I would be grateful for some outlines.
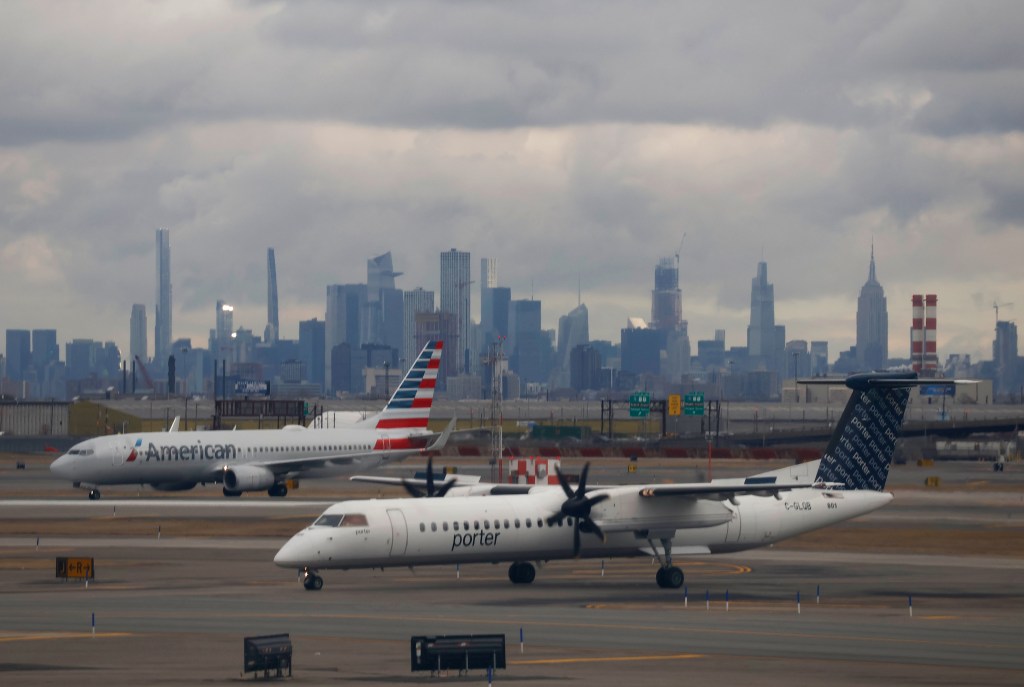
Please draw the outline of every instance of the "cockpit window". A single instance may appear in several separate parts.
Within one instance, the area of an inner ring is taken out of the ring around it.
[[[67,452],[71,455],[93,455],[95,450],[90,449],[72,449]]]
[[[313,526],[322,527],[354,527],[367,526],[368,522],[365,514],[353,513],[346,514],[322,514],[313,524]]]
[[[313,526],[326,527],[336,527],[340,525],[344,516],[342,515],[324,514],[314,522]]]

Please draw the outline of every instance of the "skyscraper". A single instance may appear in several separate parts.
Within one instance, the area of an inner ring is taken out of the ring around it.
[[[1003,393],[1012,395],[1020,390],[1021,376],[1021,361],[1018,355],[1018,336],[1016,323],[1008,321],[997,321],[993,346],[993,363],[996,372],[995,387],[996,393]]]
[[[753,365],[762,367],[765,371],[777,373],[776,387],[786,369],[785,350],[785,328],[775,324],[774,307],[774,286],[767,280],[767,263],[763,261],[758,263],[757,274],[752,280],[750,323],[747,330],[747,340],[748,354]]]
[[[145,304],[133,304],[132,309],[130,323],[130,338],[129,357],[132,362],[137,356],[139,360],[145,362],[148,358],[147,318]]]
[[[57,341],[57,332],[53,329],[35,329],[31,331],[32,345],[32,364],[35,368],[38,379],[42,379],[44,370],[48,365],[59,361],[59,347]]]
[[[403,273],[394,271],[391,252],[367,260],[367,320],[368,330],[365,335],[365,343],[382,344],[397,351],[399,355],[403,355],[404,309],[404,296],[401,290],[397,289],[395,279]]]
[[[162,369],[166,366],[168,357],[171,353],[172,327],[172,296],[169,236],[169,229],[157,229],[156,234],[156,266],[157,280],[156,303],[155,332],[154,340],[155,352],[154,360],[157,367]]]
[[[348,344],[350,352],[359,351],[362,344],[368,342],[365,335],[367,316],[367,284],[336,284],[326,286],[327,302],[325,318],[325,377],[329,386],[336,379],[345,379],[332,369],[336,359],[332,349],[341,344]]]
[[[314,318],[313,320],[299,321],[299,352],[300,359],[305,368],[305,379],[313,383],[318,384],[323,388],[325,384],[325,323]]]
[[[679,327],[681,320],[681,292],[679,286],[678,266],[673,258],[661,259],[655,269],[655,287],[652,294],[651,324],[653,328],[664,330],[674,330]]]
[[[267,273],[268,293],[267,308],[268,306],[267,324],[265,330],[264,340],[268,343],[274,344],[280,336],[277,279],[275,253],[273,248],[267,248]]]
[[[470,269],[470,253],[459,251],[453,248],[440,254],[440,311],[455,314],[458,337],[458,341],[446,343],[446,350],[451,350],[453,362],[452,370],[456,375],[465,371],[469,353],[467,349],[469,342],[471,288]]]
[[[888,358],[888,322],[887,303],[883,288],[877,280],[874,256],[872,245],[868,280],[862,287],[858,300],[856,342],[856,358],[859,368],[863,371],[879,370],[886,366]]]
[[[402,356],[408,365],[415,360],[422,346],[417,344],[416,317],[419,314],[433,313],[435,309],[434,302],[434,292],[425,290],[419,287],[411,291],[404,292],[403,301],[404,337],[405,341],[402,350]]]
[[[554,370],[552,383],[557,388],[568,388],[571,384],[571,359],[572,351],[589,343],[589,314],[586,306],[582,303],[566,315],[559,317],[557,337],[557,370]]]
[[[31,363],[31,336],[28,330],[7,329],[6,334],[6,357],[7,378],[13,381],[23,381]]]
[[[747,340],[748,354],[752,357],[770,357],[774,355],[774,330],[775,326],[774,309],[774,287],[767,279],[767,263],[761,260],[757,267],[757,274],[752,281],[751,298],[750,321],[747,331]]]

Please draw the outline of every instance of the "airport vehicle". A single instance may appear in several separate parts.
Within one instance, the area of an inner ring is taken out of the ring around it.
[[[293,536],[275,555],[276,565],[302,570],[305,589],[316,590],[324,585],[318,570],[483,562],[511,562],[507,575],[513,583],[528,584],[537,576],[535,562],[576,557],[656,556],[661,563],[655,579],[661,588],[679,588],[684,582],[684,572],[673,564],[673,555],[698,555],[754,548],[853,518],[884,506],[893,498],[884,488],[911,388],[918,384],[915,373],[873,373],[850,376],[844,383],[854,391],[820,460],[739,479],[721,479],[705,483],[628,485],[588,488],[588,463],[574,488],[559,470],[560,486],[460,484],[447,479],[436,489],[432,471],[428,470],[427,495],[444,497],[346,501],[331,506],[310,526]]]
[[[53,475],[72,481],[74,486],[89,489],[89,499],[99,499],[101,485],[142,484],[164,491],[186,490],[205,483],[222,483],[224,496],[239,496],[242,492],[266,490],[270,496],[281,497],[287,495],[287,480],[299,477],[318,477],[374,468],[389,461],[442,448],[454,426],[454,419],[439,436],[427,428],[443,346],[442,341],[428,341],[381,413],[358,422],[344,423],[336,427],[310,428],[294,425],[275,430],[168,431],[96,437],[77,444],[50,465]]]

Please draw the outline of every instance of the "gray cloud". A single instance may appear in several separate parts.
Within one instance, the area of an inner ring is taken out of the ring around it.
[[[684,308],[695,339],[727,327],[730,345],[743,343],[751,277],[763,255],[793,337],[831,339],[834,353],[852,340],[852,313],[873,239],[889,301],[895,349],[910,294],[939,288],[943,322],[977,332],[977,351],[984,355],[991,335],[991,299],[1024,300],[1017,262],[1023,246],[1022,48],[1014,35],[1024,12],[1016,3],[639,3],[147,3],[112,2],[84,5],[4,4],[0,9],[0,301],[8,327],[63,325],[60,335],[125,340],[131,302],[153,303],[153,231],[162,225],[172,230],[176,329],[203,345],[217,297],[237,304],[236,323],[262,331],[265,248],[276,247],[286,335],[294,335],[299,317],[322,316],[325,285],[364,280],[366,258],[392,249],[405,287],[436,288],[439,252],[454,247],[499,258],[499,275],[518,297],[543,297],[546,327],[575,304],[579,279],[596,336],[614,338],[628,315],[648,316],[654,264],[687,237],[682,256]]]

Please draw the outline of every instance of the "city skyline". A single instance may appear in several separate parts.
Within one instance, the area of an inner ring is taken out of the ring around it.
[[[546,330],[575,307],[580,283],[593,337],[612,340],[629,317],[650,317],[650,267],[679,251],[681,303],[691,342],[726,329],[728,345],[742,345],[749,316],[749,276],[765,260],[775,289],[775,317],[791,339],[828,340],[833,354],[854,344],[856,299],[873,240],[888,304],[890,357],[909,349],[911,296],[936,293],[940,298],[939,357],[955,352],[990,360],[997,319],[1015,320],[1024,304],[1024,274],[1017,265],[1024,246],[1024,120],[1020,119],[1024,49],[1016,34],[1024,18],[1020,3],[783,3],[764,5],[570,2],[544,7],[543,20],[530,4],[409,2],[383,8],[331,2],[155,4],[104,0],[54,13],[43,4],[11,2],[0,7],[5,63],[20,66],[0,83],[0,305],[5,329],[58,328],[60,339],[113,340],[127,351],[130,306],[145,303],[151,334],[155,325],[153,231],[167,227],[172,235],[173,337],[205,343],[216,298],[235,305],[235,321],[260,333],[266,323],[266,246],[276,247],[281,337],[295,339],[300,321],[324,317],[324,287],[363,281],[367,259],[393,249],[401,288],[440,291],[436,255],[454,246],[475,256],[496,256],[502,281],[517,298],[539,298]]]
[[[748,302],[747,312],[740,315],[746,323],[740,331],[721,326],[714,322],[689,322],[687,317],[686,288],[682,290],[682,320],[689,323],[689,335],[694,344],[697,340],[714,339],[717,331],[726,330],[727,346],[746,346],[753,303]],[[829,363],[835,362],[841,352],[856,344],[857,311],[860,298],[856,295],[851,295],[849,317],[852,329],[849,336],[833,339],[808,331],[801,335],[789,332],[788,321],[781,317],[775,317],[775,321],[786,330],[785,340],[823,340],[829,342],[830,358]],[[909,298],[903,311],[889,312],[889,356],[893,358],[910,358],[910,326],[912,322],[912,310]],[[536,295],[531,299],[530,295],[512,291],[512,299],[517,300],[536,300],[544,302],[542,328],[549,331],[557,331],[560,319],[574,311],[581,301],[586,306],[585,290],[577,284],[578,291],[571,294],[573,301],[571,307],[564,312],[554,311],[547,300]],[[236,299],[230,299],[233,319],[240,308],[234,304],[239,301],[249,303],[232,326],[250,329],[258,334],[260,328],[258,312],[262,311],[264,320],[267,315],[269,293],[264,290],[262,303],[254,302],[242,295]],[[80,333],[68,331],[65,335],[60,324],[48,323],[47,327],[57,329],[59,343],[64,344],[74,339],[91,338],[100,341],[113,341],[121,350],[126,359],[130,358],[131,323],[128,322],[113,335],[86,336]],[[277,338],[297,340],[300,321],[315,319],[325,320],[330,301],[330,295],[327,302],[322,301],[319,313],[309,309],[317,306],[301,307],[298,312],[313,312],[311,316],[295,319],[287,316],[281,317],[282,325],[282,334]],[[941,323],[938,329],[938,350],[941,364],[947,355],[954,353],[971,355],[973,361],[992,360],[992,343],[995,337],[995,326],[993,322],[993,332],[987,343],[987,350],[975,352],[949,349],[944,350],[942,332],[946,316],[944,306]],[[200,324],[200,329],[193,333],[173,331],[172,335],[175,340],[191,339],[193,346],[202,346],[209,334],[211,329],[216,330],[222,326],[219,317],[210,318],[208,305],[204,314],[209,319],[206,325]],[[637,284],[639,299],[647,297],[647,312],[639,311],[629,316],[650,320],[651,292],[649,288],[645,290],[640,282],[642,278],[650,279],[648,275],[638,275],[637,279],[631,280],[630,284]],[[774,291],[775,279],[768,280],[766,271],[770,265],[761,259],[756,265],[757,276],[754,277],[755,286],[759,279],[763,280],[770,293]],[[599,332],[590,337],[594,340],[608,340],[616,344],[619,339],[619,330],[626,326],[626,321],[620,323],[611,323],[612,330],[603,335]],[[906,322],[905,335],[901,342],[891,334],[893,329],[892,322],[894,318],[903,318]],[[869,246],[869,275],[868,284],[881,288],[875,278],[875,263],[874,246]],[[473,298],[471,304],[471,320],[480,325],[481,307],[480,298]],[[173,251],[173,231],[166,234],[158,234],[158,248],[167,244]],[[438,290],[436,286],[428,287],[419,285],[407,286],[395,283],[400,291],[410,291],[421,288],[429,292]],[[667,264],[667,258],[662,258],[647,268],[655,267],[655,280]],[[770,298],[776,310],[785,299],[772,294]],[[391,254],[389,250],[385,255],[365,261],[371,264],[386,257],[390,266]],[[350,286],[361,289],[367,289],[367,280],[360,282],[355,280]],[[1013,304],[1002,303],[1004,314],[1000,316],[1000,321],[1015,321],[1012,317],[1005,316],[1005,307]],[[217,299],[214,304],[214,313],[220,313],[221,305],[226,299]],[[500,258],[484,258],[493,266],[502,264]],[[594,302],[587,307],[601,313],[601,304]],[[478,274],[470,269],[471,281],[478,282]],[[169,235],[168,244],[159,243],[164,235]],[[453,249],[439,252],[443,256],[451,253]],[[138,304],[129,304],[129,311],[133,311]],[[266,289],[267,272],[262,275]],[[862,294],[863,287],[851,290]],[[802,300],[798,298],[790,298],[789,302]],[[591,315],[591,319],[603,319],[598,316]],[[179,319],[172,309],[172,318]],[[402,276],[402,272],[395,272],[394,276]],[[473,262],[476,258],[469,257],[469,263]],[[12,329],[25,329],[25,327],[12,327]],[[468,250],[462,253],[472,255]],[[173,276],[170,284],[173,290]],[[837,319],[844,319],[839,313]],[[499,281],[499,286],[507,286]],[[326,285],[330,293],[331,285]],[[748,289],[748,299],[752,298]],[[395,282],[395,278],[391,277],[391,282]],[[26,329],[38,329],[33,326]],[[743,275],[742,280],[749,278]],[[591,325],[592,332],[596,329]],[[680,282],[684,283],[680,275]]]

